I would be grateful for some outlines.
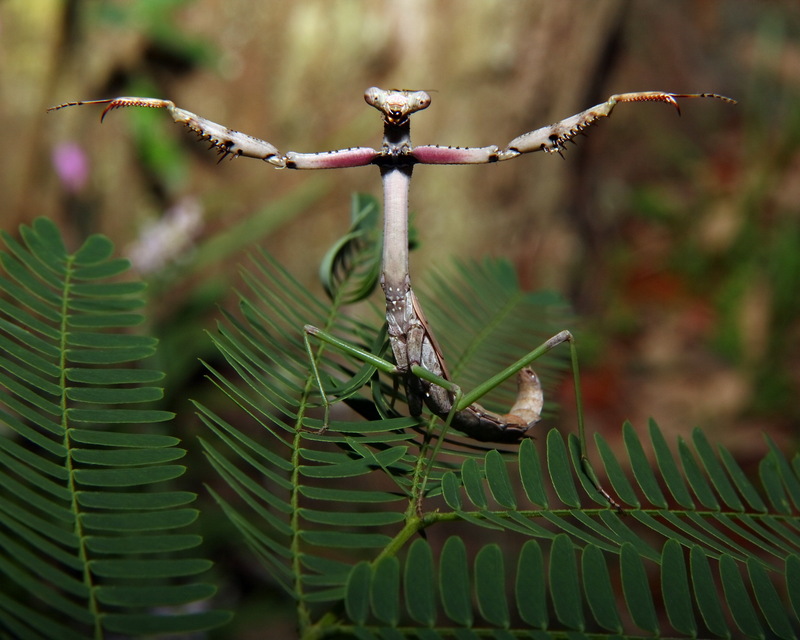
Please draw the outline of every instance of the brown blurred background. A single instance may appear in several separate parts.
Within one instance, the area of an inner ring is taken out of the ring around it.
[[[681,118],[665,104],[624,105],[561,158],[537,154],[494,166],[418,167],[412,188],[412,207],[421,245],[412,257],[412,273],[419,282],[429,267],[459,257],[507,256],[515,265],[524,288],[555,288],[576,308],[589,429],[614,439],[627,418],[643,432],[651,416],[674,438],[700,424],[711,439],[728,445],[745,465],[764,454],[762,431],[794,450],[800,413],[800,56],[800,4],[793,0],[620,1],[470,0],[308,0],[293,2],[229,0],[110,1],[0,0],[0,118],[6,131],[0,173],[2,227],[9,231],[39,215],[52,216],[75,242],[90,232],[106,232],[152,284],[151,330],[163,340],[163,365],[170,372],[170,401],[191,425],[186,398],[196,396],[202,373],[196,358],[211,355],[203,329],[214,326],[218,304],[227,305],[245,252],[257,243],[273,252],[302,281],[315,286],[318,260],[348,224],[350,193],[381,193],[377,171],[371,168],[334,172],[277,171],[255,160],[222,161],[160,111],[128,110],[111,113],[101,127],[96,106],[46,114],[47,106],[73,100],[132,95],[163,97],[214,121],[268,140],[284,151],[312,151],[380,143],[380,118],[361,98],[370,85],[433,90],[433,105],[413,119],[415,144],[502,145],[521,133],[565,117],[623,91],[719,92],[738,99],[737,107],[714,101],[683,101]],[[568,383],[556,393],[571,424]]]

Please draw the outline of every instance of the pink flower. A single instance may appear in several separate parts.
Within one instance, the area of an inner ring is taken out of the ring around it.
[[[57,145],[52,151],[52,162],[56,172],[66,190],[72,193],[77,193],[82,190],[88,179],[89,167],[86,155],[81,147],[77,143],[68,142]]]

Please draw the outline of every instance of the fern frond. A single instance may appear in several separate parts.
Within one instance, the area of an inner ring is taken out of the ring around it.
[[[490,628],[516,634],[532,629],[535,637],[558,637],[583,632],[594,638],[669,636],[674,637],[796,637],[797,615],[779,596],[772,583],[756,564],[744,569],[727,554],[714,563],[698,546],[687,551],[674,541],[666,541],[655,565],[640,555],[633,544],[623,543],[617,556],[610,556],[594,545],[576,548],[563,532],[544,547],[538,540],[529,540],[520,547],[515,564],[497,544],[489,543],[471,554],[460,536],[449,536],[438,551],[421,539],[413,541],[403,562],[393,558],[374,563],[361,562],[353,568],[346,583],[345,610],[353,626],[339,628],[357,637],[453,637],[472,632],[486,634]],[[614,583],[621,585],[622,602],[615,597]],[[718,580],[724,587],[721,594],[715,585]],[[440,622],[446,618],[454,628]],[[790,597],[797,597],[796,586]],[[429,627],[439,621],[435,631]]]
[[[4,348],[0,386],[0,545],[3,549],[2,570],[6,577],[0,599],[0,625],[6,634],[22,638],[100,638],[110,634],[137,635],[194,631],[219,625],[229,617],[223,612],[188,613],[186,607],[207,599],[214,593],[213,587],[184,580],[209,569],[209,561],[183,556],[200,544],[200,537],[175,532],[195,522],[199,511],[188,506],[197,498],[194,493],[162,490],[153,485],[182,476],[184,467],[175,463],[186,454],[175,437],[139,431],[137,426],[168,421],[173,414],[148,407],[163,394],[155,384],[164,376],[160,372],[139,368],[139,362],[154,353],[156,340],[127,331],[144,320],[135,310],[142,306],[143,283],[116,280],[129,266],[127,261],[113,258],[113,244],[102,236],[92,236],[75,253],[68,253],[54,224],[40,217],[31,227],[21,227],[21,242],[3,232],[6,251],[0,252],[5,277],[0,278],[0,341]]]
[[[241,296],[241,318],[229,316],[214,339],[240,382],[211,370],[212,378],[256,427],[247,431],[200,406],[200,414],[216,437],[205,444],[207,454],[234,494],[218,500],[276,580],[297,603],[301,635],[310,638],[330,633],[361,637],[443,637],[534,633],[534,637],[649,635],[781,636],[798,628],[798,468],[771,446],[759,469],[764,487],[758,489],[723,448],[716,451],[698,430],[672,449],[653,422],[647,446],[629,423],[622,428],[627,458],[621,461],[600,436],[595,439],[600,464],[593,470],[623,507],[615,511],[591,481],[577,436],[553,432],[508,451],[484,450],[451,436],[438,450],[429,427],[403,415],[402,399],[391,379],[378,377],[360,362],[326,348],[311,348],[326,391],[342,392],[347,404],[371,418],[360,422],[335,412],[327,431],[320,432],[318,390],[300,327],[310,322],[377,354],[385,342],[377,330],[344,312],[343,302],[375,285],[364,252],[378,248],[347,242],[337,245],[337,276],[329,278],[330,305],[315,299],[265,254],[254,260],[255,272],[244,276],[251,291]],[[448,358],[464,354],[453,377],[468,388],[472,367],[484,376],[531,350],[530,318],[555,318],[541,333],[542,340],[564,327],[565,309],[554,299],[520,293],[509,267],[499,262],[460,265],[420,297]],[[476,535],[502,535],[508,544],[467,545],[445,528],[454,522]],[[557,357],[536,365],[547,376],[557,374],[564,364]],[[418,539],[420,532],[441,528],[437,546]],[[369,237],[369,233],[351,233],[351,240]],[[501,392],[495,401],[508,404]]]

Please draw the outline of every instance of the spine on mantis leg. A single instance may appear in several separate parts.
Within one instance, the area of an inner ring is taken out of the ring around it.
[[[264,140],[233,130],[178,107],[172,101],[155,98],[125,96],[111,99],[69,102],[49,108],[48,111],[60,110],[66,107],[86,105],[107,105],[101,115],[101,122],[111,110],[128,107],[163,108],[168,112],[175,122],[184,125],[210,144],[220,155],[220,161],[228,156],[245,156],[264,160],[276,167],[281,168],[286,167],[286,160],[274,145]]]

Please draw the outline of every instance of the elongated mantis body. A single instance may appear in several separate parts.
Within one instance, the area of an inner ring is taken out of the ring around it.
[[[105,104],[101,121],[109,111],[123,107],[165,108],[176,122],[184,124],[223,156],[242,156],[261,159],[277,168],[304,169],[328,169],[378,165],[382,176],[384,197],[384,229],[381,284],[385,295],[388,336],[395,360],[394,365],[341,341],[311,326],[305,326],[306,334],[314,335],[373,364],[377,368],[402,375],[411,415],[421,415],[423,404],[453,427],[479,441],[503,443],[518,443],[539,419],[543,401],[541,387],[536,375],[527,365],[562,342],[570,342],[578,405],[580,439],[583,454],[584,438],[577,370],[577,359],[572,335],[567,331],[560,332],[469,394],[464,395],[450,379],[444,358],[410,284],[408,238],[408,194],[413,169],[416,164],[479,164],[506,161],[534,151],[563,152],[566,143],[602,118],[609,115],[617,104],[625,102],[665,102],[680,110],[677,100],[681,98],[713,98],[733,103],[731,99],[715,94],[678,94],[653,91],[613,95],[605,102],[558,122],[518,136],[503,148],[495,146],[461,148],[432,145],[413,147],[410,138],[410,115],[430,106],[431,98],[425,91],[388,90],[372,87],[365,92],[365,101],[383,115],[384,133],[382,148],[357,147],[317,153],[280,152],[271,143],[225,127],[177,107],[169,100],[135,97],[65,103],[50,110],[79,105]],[[496,414],[485,409],[475,402],[491,388],[516,373],[518,380],[518,398],[508,414]],[[324,390],[317,374],[317,381],[325,398]]]

